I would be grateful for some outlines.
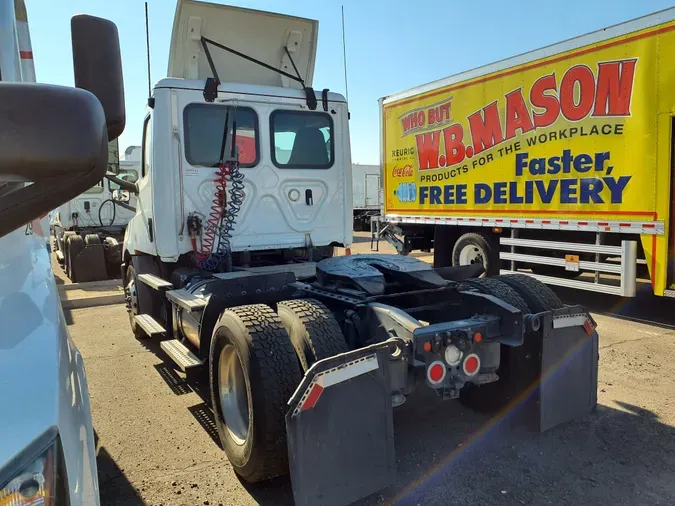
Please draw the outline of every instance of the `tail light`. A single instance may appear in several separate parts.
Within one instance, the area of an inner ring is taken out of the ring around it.
[[[445,379],[446,373],[446,366],[440,361],[435,361],[431,363],[427,369],[427,378],[429,382],[433,385],[439,384]]]
[[[465,375],[469,376],[473,376],[477,374],[480,369],[480,358],[475,354],[473,353],[466,356],[463,362],[462,368]]]

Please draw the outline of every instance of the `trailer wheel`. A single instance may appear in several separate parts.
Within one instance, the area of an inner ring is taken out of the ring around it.
[[[293,347],[279,318],[269,306],[259,304],[229,308],[223,311],[214,329],[209,358],[210,372],[211,400],[221,443],[236,473],[246,482],[258,482],[288,472],[288,466],[285,424],[286,403],[301,380],[301,372]]]
[[[307,371],[312,364],[316,361],[349,351],[340,327],[333,315],[322,302],[312,299],[298,299],[279,302],[277,309],[278,315],[290,338],[303,371]]]
[[[68,238],[66,243],[67,245],[67,255],[66,260],[68,268],[66,273],[72,282],[77,282],[74,266],[74,262],[76,261],[76,258],[79,254],[85,247],[85,243],[81,236],[77,235],[73,235]]]
[[[534,313],[538,313],[551,310],[563,308],[564,305],[560,298],[546,285],[534,278],[523,274],[513,274],[509,275],[496,276],[498,279],[510,286],[520,294]]]
[[[523,312],[527,314],[531,312],[528,304],[520,294],[510,286],[498,278],[476,278],[463,281],[462,284],[470,286],[485,294],[492,295],[500,299]]]
[[[452,252],[452,266],[460,266],[478,263],[483,265],[487,276],[498,275],[500,268],[499,249],[498,244],[495,244],[494,235],[483,231],[473,232],[462,234],[455,243]]]

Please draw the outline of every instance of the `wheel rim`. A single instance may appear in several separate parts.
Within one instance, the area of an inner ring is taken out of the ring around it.
[[[240,360],[234,347],[228,344],[221,351],[219,359],[218,376],[218,392],[221,411],[226,426],[234,441],[239,445],[243,445],[248,437],[249,427],[249,410],[245,376]]]
[[[133,325],[135,322],[134,318],[138,313],[138,302],[136,286],[135,281],[132,276],[129,280],[125,288],[125,299],[126,307]]]
[[[460,251],[459,258],[459,265],[469,265],[478,263],[484,265],[485,265],[484,254],[482,250],[477,246],[472,244],[464,246]]]

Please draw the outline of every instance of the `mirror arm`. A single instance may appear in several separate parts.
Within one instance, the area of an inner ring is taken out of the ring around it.
[[[139,192],[138,186],[134,183],[129,182],[115,176],[111,174],[105,174],[105,178],[114,183],[118,184],[120,187],[137,195]]]
[[[132,212],[136,212],[136,208],[124,202],[122,202],[118,200],[114,200],[114,205],[117,205]]]

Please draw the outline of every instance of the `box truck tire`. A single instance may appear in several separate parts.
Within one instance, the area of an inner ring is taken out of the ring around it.
[[[465,233],[458,238],[454,245],[452,255],[453,266],[461,266],[479,263],[483,265],[487,276],[497,275],[500,269],[499,246],[493,234],[481,231],[477,232]]]
[[[286,404],[293,394],[302,377],[298,360],[288,335],[279,318],[270,307],[260,304],[230,308],[223,311],[214,329],[209,356],[209,371],[212,406],[221,443],[236,473],[247,482],[259,482],[288,472],[288,461],[285,420]]]
[[[312,299],[299,299],[279,302],[277,310],[280,319],[290,337],[304,373],[316,361],[349,351],[345,340],[339,325],[332,313],[319,301]]]

